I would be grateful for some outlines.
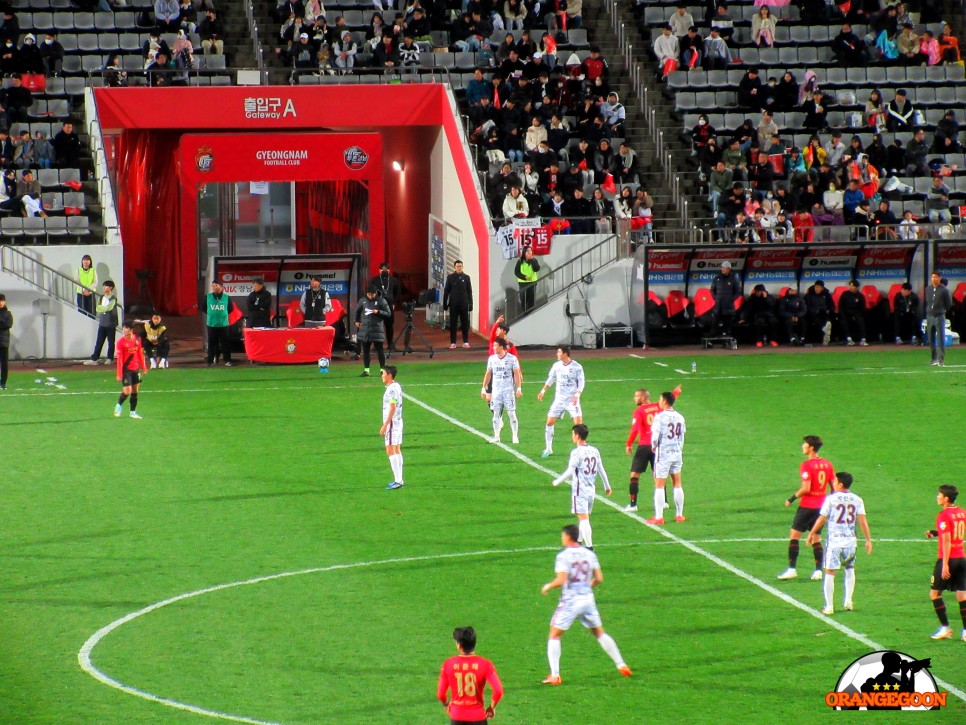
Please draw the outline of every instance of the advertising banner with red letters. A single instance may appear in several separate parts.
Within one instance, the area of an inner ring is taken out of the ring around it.
[[[804,251],[800,244],[793,247],[784,247],[774,248],[766,246],[750,248],[745,263],[745,285],[753,287],[758,284],[764,284],[769,292],[777,293],[783,287],[796,285]]]
[[[853,278],[860,249],[856,244],[850,246],[806,247],[806,251],[802,266],[801,280],[805,288],[809,286],[816,280],[822,280],[827,283],[831,281],[844,283]],[[831,284],[825,284],[830,288],[836,286]]]

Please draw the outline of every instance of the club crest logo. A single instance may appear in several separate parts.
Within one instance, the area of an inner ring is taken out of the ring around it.
[[[285,349],[287,354],[294,354],[296,351],[296,344],[295,339],[291,338],[287,340],[287,343]]]
[[[344,150],[344,159],[347,167],[351,170],[357,171],[362,169],[367,163],[370,155],[358,146],[353,146]]]
[[[196,168],[198,172],[207,173],[213,169],[215,158],[209,146],[203,146],[199,148],[195,158]]]
[[[918,660],[904,653],[892,651],[876,651],[857,659],[848,666],[839,678],[834,690],[825,695],[826,705],[838,710],[937,710],[945,706],[947,694],[939,692],[937,685],[929,670],[931,662],[929,658]]]

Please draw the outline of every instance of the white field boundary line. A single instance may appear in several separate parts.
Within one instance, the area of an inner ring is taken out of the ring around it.
[[[126,615],[101,628],[85,641],[77,656],[78,663],[82,670],[103,684],[132,696],[176,709],[207,717],[253,725],[281,725],[277,722],[262,720],[204,708],[157,695],[125,684],[98,669],[92,659],[92,651],[104,638],[127,623],[163,608],[186,600],[228,589],[259,584],[298,576],[336,571],[416,562],[545,551],[559,551],[560,546],[538,546],[510,549],[496,549],[454,553],[448,553],[339,564],[279,573],[207,587],[168,598]]]
[[[692,552],[701,556],[786,603],[820,620],[838,631],[876,651],[889,649],[862,634],[825,615],[773,586],[742,570],[714,554],[702,548],[695,543],[677,536],[663,527],[649,524],[638,514],[624,511],[622,507],[605,496],[598,495],[594,497],[603,504],[649,528],[672,542],[682,546]],[[405,393],[404,397],[416,405],[460,428],[489,442],[491,437],[463,422]],[[503,443],[493,443],[497,447],[501,448],[528,465],[555,478],[560,473],[546,467]],[[966,692],[936,677],[936,682],[960,699],[966,702]]]
[[[218,393],[292,391],[358,390],[360,385],[317,385],[230,387],[184,388],[176,389],[147,389],[147,395],[198,393]],[[960,366],[947,365],[941,368],[931,367],[924,369],[887,368],[869,369],[864,372],[854,370],[807,373],[797,373],[797,377],[812,378],[862,376],[875,376],[885,373],[892,375],[926,375],[966,373],[966,365]],[[9,398],[116,395],[116,390],[62,391],[55,392],[47,391],[30,392],[24,391],[12,391],[8,390],[2,397]],[[685,370],[674,371],[701,381],[751,380],[772,379],[787,377],[783,374],[735,375],[693,374]],[[419,387],[479,387],[479,381],[462,381],[437,383],[409,383],[406,388]],[[595,384],[640,384],[641,377],[588,379]]]
[[[148,389],[147,395],[165,395],[187,393],[256,393],[293,391],[358,390],[360,385],[276,385],[272,386],[188,388],[173,388],[165,390]],[[874,376],[886,373],[890,375],[951,375],[966,372],[966,365],[948,365],[938,368],[928,366],[924,369],[892,368],[865,368],[862,372],[855,369],[795,374],[800,378],[833,378]],[[117,390],[97,390],[43,391],[31,392],[20,389],[13,391],[8,389],[3,398],[41,398],[76,395],[117,395]],[[678,373],[700,380],[714,381],[723,380],[763,380],[786,377],[784,373],[773,372],[759,375],[719,375],[699,373],[674,369]],[[479,381],[469,380],[453,383],[409,383],[406,388],[449,388],[480,387]],[[613,383],[622,384],[640,384],[641,377],[628,378],[588,378],[594,385]],[[654,362],[663,367],[669,367],[664,363]]]

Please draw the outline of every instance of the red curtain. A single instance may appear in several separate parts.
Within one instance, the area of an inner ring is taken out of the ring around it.
[[[178,176],[178,159],[181,131],[125,130],[117,142],[117,200],[125,257],[125,287],[135,294],[138,286],[135,269],[148,269],[154,275],[149,284],[153,298],[163,307],[162,312],[175,315],[185,315],[197,312],[195,275],[197,264],[195,260],[185,260],[180,238],[180,205],[181,183]]]
[[[298,253],[320,254],[331,253],[360,253],[368,262],[369,250],[369,189],[365,182],[352,180],[306,182],[308,187],[307,220],[307,243],[305,249],[299,248]],[[362,268],[368,269],[367,261]]]

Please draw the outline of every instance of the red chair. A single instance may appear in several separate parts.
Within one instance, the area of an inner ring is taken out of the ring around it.
[[[735,299],[734,303],[734,307],[736,311],[740,311],[744,303],[745,297],[740,296]]]
[[[844,292],[848,291],[848,287],[844,286],[836,287],[832,294],[835,312],[838,313],[839,311],[840,298]]]
[[[866,300],[866,305],[867,309],[875,309],[882,301],[882,296],[879,290],[874,285],[865,285],[861,290]]]
[[[703,316],[712,312],[716,304],[709,288],[701,288],[696,291],[693,296],[694,308],[694,315],[697,320]]]
[[[966,282],[960,282],[957,286],[952,296],[954,303],[958,305],[962,305],[966,299]]]
[[[690,326],[691,322],[688,318],[688,309],[690,302],[689,298],[680,290],[672,290],[664,301],[667,308],[669,322],[673,325],[678,326]]]
[[[293,300],[288,305],[285,312],[289,328],[290,327],[297,327],[303,324],[304,320],[304,315],[300,309],[300,304],[299,300]]]
[[[342,318],[346,314],[346,310],[339,299],[331,298],[331,310],[326,313],[326,325],[334,327]]]
[[[902,283],[894,283],[890,288],[888,292],[889,308],[891,313],[895,313],[895,299],[897,295],[901,292],[902,287]]]
[[[787,295],[792,288],[791,288],[787,286],[783,286],[780,290],[778,297],[781,298]]]
[[[664,301],[652,290],[648,290],[648,301],[651,302],[659,307],[664,306]]]

